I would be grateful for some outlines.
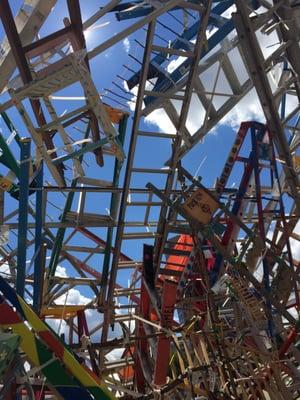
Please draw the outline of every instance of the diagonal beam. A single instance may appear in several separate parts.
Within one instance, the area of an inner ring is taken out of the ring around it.
[[[153,21],[157,18],[162,14],[165,13],[180,4],[183,0],[170,0],[161,4],[164,4],[160,6],[153,11],[144,18],[141,19],[137,22],[131,25],[116,35],[112,37],[103,43],[96,47],[88,53],[88,58],[90,59],[105,51],[106,50],[127,37],[127,36]]]
[[[267,122],[269,130],[274,140],[279,157],[285,161],[284,170],[286,177],[286,181],[292,196],[295,200],[298,208],[300,206],[300,199],[298,191],[299,187],[299,181],[295,171],[292,159],[282,123],[274,102],[271,88],[264,67],[264,59],[260,48],[244,2],[240,0],[236,0],[237,13],[232,14],[240,40],[243,53],[248,65],[248,69],[262,106]]]

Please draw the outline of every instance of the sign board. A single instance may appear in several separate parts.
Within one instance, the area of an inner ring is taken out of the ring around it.
[[[298,169],[300,166],[300,156],[298,155],[293,155],[293,160],[295,168]]]
[[[183,207],[188,214],[203,224],[208,224],[210,221],[212,216],[219,206],[218,202],[209,195],[202,189],[200,188],[196,191],[184,202]]]
[[[12,186],[13,186],[13,182],[10,180],[4,177],[0,177],[0,190],[7,191],[11,190]]]

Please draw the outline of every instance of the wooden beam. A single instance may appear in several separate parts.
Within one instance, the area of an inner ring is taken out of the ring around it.
[[[32,81],[32,75],[27,62],[20,38],[18,34],[14,19],[11,10],[8,0],[0,1],[0,17],[2,21],[6,35],[8,40],[14,57],[22,79],[24,84],[28,83]],[[39,125],[46,125],[46,120],[43,113],[40,102],[39,100],[30,100],[31,105],[35,115],[35,117]],[[52,150],[54,147],[52,140],[48,134],[42,133],[43,139],[45,143],[48,150]],[[63,168],[61,164],[57,168],[62,178],[63,178]],[[52,159],[57,157],[56,152],[51,154]]]
[[[32,58],[37,56],[50,50],[59,45],[63,42],[69,39],[70,42],[70,35],[73,31],[71,25],[64,28],[30,44],[23,47],[24,52],[28,58]]]

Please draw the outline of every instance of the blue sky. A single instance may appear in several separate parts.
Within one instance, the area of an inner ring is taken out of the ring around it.
[[[257,119],[264,119],[259,108],[255,106],[257,102],[256,95],[251,93],[247,103],[240,107],[233,116],[217,126],[213,131],[206,136],[203,142],[195,146],[183,159],[183,166],[194,175],[197,171],[202,178],[202,184],[211,188],[221,172],[235,137],[238,123],[236,121],[242,122],[244,118]],[[128,78],[130,74],[123,64],[137,70],[139,66],[128,56],[128,52],[141,60],[142,50],[134,39],[144,43],[146,32],[141,29],[98,56],[92,59],[90,63],[93,80],[99,93],[104,93],[106,88],[122,94],[112,83],[113,81],[122,87],[123,83],[116,75]],[[170,141],[165,139],[155,140],[148,138],[141,138],[138,143],[135,159],[135,167],[161,167],[171,154]],[[94,25],[100,26],[86,34],[87,47],[88,51],[133,23],[132,20],[118,22],[113,14],[108,14]],[[40,38],[64,27],[63,18],[68,14],[65,0],[58,0],[57,4],[40,31]],[[88,177],[99,179],[111,180],[114,160],[110,157],[105,157],[105,164],[103,168],[98,167],[92,154],[87,154],[84,158],[85,167]],[[109,195],[103,195],[92,193],[87,195],[86,202],[86,212],[106,214],[109,206]],[[64,205],[65,195],[54,193],[49,196],[48,215],[47,220],[53,218],[56,222]],[[142,244],[147,240],[129,240],[123,242],[122,251],[133,259],[142,260]],[[152,175],[135,176],[132,183],[132,187],[144,187],[146,183],[150,181],[163,189],[164,183],[160,178]],[[93,0],[81,1],[83,21],[90,17],[104,2],[97,2]],[[83,101],[68,101],[53,100],[57,113],[62,114],[82,105]],[[156,120],[158,126],[152,123],[148,122],[141,124],[140,129],[152,131],[158,129],[164,131],[170,125],[162,118]],[[8,113],[15,124],[21,136],[29,136],[16,110],[12,109]],[[56,94],[62,96],[82,96],[82,89],[77,85],[73,85]],[[229,187],[233,185],[238,186],[241,175],[241,166],[237,166],[233,171],[228,183]],[[102,255],[96,254],[87,262],[97,270],[101,272],[103,259]],[[88,246],[93,245],[88,239],[78,233],[69,244]],[[142,218],[142,209],[127,207],[127,216],[135,220]],[[129,118],[126,136],[125,148],[127,152],[132,126],[132,112]],[[191,125],[199,118],[197,107],[192,107],[192,111],[188,121]],[[82,139],[82,133],[71,128],[67,131],[72,139],[77,140]],[[104,240],[106,236],[106,228],[91,228],[89,229]],[[127,286],[128,271],[124,271],[118,275],[118,282]],[[206,78],[207,90],[211,90],[213,83],[213,77],[216,71],[211,71]],[[17,202],[7,197],[6,210],[17,208]],[[10,1],[14,13],[18,11],[21,1]],[[179,30],[178,24],[174,22],[174,18],[169,17],[168,21],[173,28]],[[4,137],[8,137],[9,133],[2,120],[1,126]],[[16,144],[12,143],[11,148],[18,159],[19,150]],[[123,103],[125,111],[130,111],[126,101],[110,95]],[[63,262],[68,274],[73,274],[73,270],[69,266],[67,262]],[[72,210],[77,210],[78,195],[76,193]],[[123,166],[119,187],[123,185],[125,166]],[[87,254],[74,253],[78,259],[84,260]],[[241,66],[239,79],[243,82],[245,73]],[[262,44],[266,50],[269,43],[273,44],[275,40],[272,36],[267,44]],[[117,104],[103,97],[103,101],[120,108]],[[45,181],[50,181],[53,185],[53,180],[46,172]],[[11,234],[12,246],[16,245],[16,238]],[[162,26],[158,31],[163,36],[166,32]],[[158,213],[154,211],[149,219],[155,219]],[[6,101],[8,97],[5,93],[1,98],[1,102]],[[71,178],[71,171],[66,171],[66,177]],[[32,249],[28,250],[28,258],[32,257]],[[82,124],[78,123],[76,128],[83,129]],[[3,38],[2,25],[0,27],[0,34]],[[88,295],[84,288],[81,293]],[[28,102],[24,102],[29,110]]]
[[[202,163],[199,174],[203,176],[202,182],[207,186],[211,186],[221,170],[234,137],[234,130],[227,127],[221,127],[215,132],[207,136],[204,142],[193,149],[184,160],[184,166],[194,174]],[[136,57],[141,57],[142,49],[133,40],[137,39],[143,43],[146,34],[143,29],[131,35],[123,44],[123,40],[107,51],[91,60],[90,66],[94,82],[99,92],[103,93],[105,88],[116,90],[112,84],[117,75],[125,76],[126,70],[122,64],[131,66],[132,62],[127,56],[128,46]],[[151,138],[143,138],[138,144],[135,160],[135,166],[141,165],[151,167],[154,163],[161,166],[170,154],[170,142],[162,138],[154,143]],[[87,46],[89,50],[131,24],[131,20],[123,22],[117,22],[114,15],[110,13],[94,25],[102,24],[100,28],[92,30],[86,35]],[[40,38],[63,27],[63,17],[67,15],[66,1],[59,0],[57,4],[40,31]],[[112,158],[106,156],[105,167],[100,169],[95,163],[93,155],[89,154],[83,159],[91,165],[88,169],[88,177],[97,177],[101,179],[111,179],[111,173],[113,162]],[[109,204],[107,195],[88,194],[86,202],[87,211],[104,214]],[[136,241],[125,241],[122,250],[127,254],[135,259],[141,259],[142,247],[142,242],[137,246]],[[71,101],[53,101],[58,114],[68,111],[83,104],[83,102]],[[163,183],[157,176],[140,176],[133,177],[133,186],[143,187],[149,180],[163,188]],[[95,1],[84,1],[84,7],[81,8],[84,21],[96,11],[98,7]],[[17,112],[13,109],[8,113],[22,136],[28,136]],[[79,96],[83,94],[78,85],[65,89],[58,95],[69,96]],[[49,196],[49,200],[58,207],[62,208],[64,204],[64,197],[56,193]],[[47,212],[56,221],[60,211],[50,204]],[[132,117],[129,117],[125,148],[127,148],[131,130]],[[95,264],[96,269],[101,269],[101,255],[91,257]],[[18,9],[21,3],[15,0],[11,3],[14,14]],[[136,216],[137,210],[128,206],[127,215]],[[158,128],[148,123],[141,127],[146,130],[153,130]],[[104,239],[105,229],[92,229]],[[90,245],[89,241],[81,235],[80,242],[84,245]],[[80,139],[80,134],[73,130],[71,134],[74,139]],[[11,147],[18,158],[18,147],[13,143]],[[7,206],[16,207],[16,201],[10,199]],[[3,135],[9,135],[2,122]],[[78,236],[75,236],[73,243],[78,242]],[[46,175],[45,180],[54,181]],[[76,194],[73,209],[76,209]],[[79,259],[86,255],[77,254]],[[3,95],[3,101],[7,99],[7,95]],[[98,268],[96,258],[100,259]],[[29,105],[26,110],[31,114]],[[118,79],[118,85],[123,83]],[[159,142],[159,152],[156,146]],[[109,104],[119,106],[112,102]],[[125,174],[123,169],[121,177]]]

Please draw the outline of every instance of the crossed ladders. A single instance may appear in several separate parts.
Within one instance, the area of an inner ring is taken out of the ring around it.
[[[12,99],[5,103],[0,107],[2,112],[12,105],[16,106],[36,145],[37,152],[36,156],[37,160],[44,159],[47,166],[54,179],[59,186],[64,186],[64,181],[56,166],[66,159],[53,159],[50,154],[57,150],[47,150],[41,137],[40,133],[57,130],[63,143],[63,147],[67,152],[72,160],[75,171],[75,177],[84,175],[83,169],[73,148],[74,143],[71,143],[65,130],[63,123],[69,119],[87,112],[88,111],[93,112],[106,137],[106,140],[99,140],[93,150],[98,147],[102,146],[107,142],[111,145],[112,153],[122,162],[125,156],[122,147],[117,139],[118,133],[111,121],[108,110],[102,102],[91,79],[89,72],[84,62],[85,51],[78,51],[67,56],[49,67],[44,69],[38,78],[18,89],[10,91]],[[59,117],[56,113],[51,101],[51,95],[56,92],[78,81],[82,84],[85,93],[87,105],[76,110]],[[36,128],[22,103],[26,98],[33,99],[43,99],[52,119],[52,123]]]

